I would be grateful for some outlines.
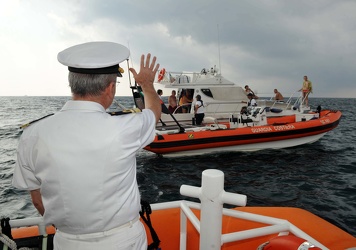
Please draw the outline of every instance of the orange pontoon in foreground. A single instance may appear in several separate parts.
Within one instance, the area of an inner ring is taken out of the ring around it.
[[[296,250],[307,249],[356,250],[356,238],[348,233],[317,216],[300,208],[282,207],[245,207],[248,198],[244,195],[224,192],[224,175],[222,171],[213,169],[203,171],[202,177],[202,187],[197,187],[182,185],[180,191],[182,195],[200,199],[201,203],[191,202],[185,200],[153,204],[151,208],[150,220],[160,241],[159,246],[161,250],[217,250],[222,249],[226,250],[239,249],[248,250],[252,249],[265,250],[292,249]],[[18,244],[36,246],[40,245],[43,250],[53,248],[51,240],[55,231],[53,227],[47,227],[47,233],[41,217],[9,221],[12,227],[12,234]],[[223,208],[223,204],[242,206],[231,209]],[[147,226],[148,243],[152,243],[151,232]],[[36,224],[40,226],[24,227]],[[45,234],[52,234],[48,238]],[[14,227],[22,227],[17,229]]]

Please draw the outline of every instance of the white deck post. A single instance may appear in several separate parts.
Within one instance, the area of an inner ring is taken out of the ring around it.
[[[197,229],[200,233],[200,250],[220,250],[222,243],[222,227],[223,205],[225,203],[240,206],[245,206],[248,198],[244,195],[225,192],[224,189],[224,174],[222,171],[214,169],[209,169],[202,172],[202,184],[201,188],[185,185],[181,185],[180,193],[190,197],[199,198],[201,202],[200,225]]]
[[[224,173],[219,170],[210,169],[203,171],[202,176],[202,184],[200,200],[201,200],[201,207],[200,230],[201,228],[200,237],[200,250],[217,250],[221,249],[222,220],[222,216],[223,204],[221,200],[221,193],[224,192]]]

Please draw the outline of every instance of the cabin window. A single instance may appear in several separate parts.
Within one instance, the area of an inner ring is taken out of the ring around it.
[[[213,98],[213,95],[211,91],[209,90],[211,89],[201,89],[201,90],[204,94],[205,95]]]

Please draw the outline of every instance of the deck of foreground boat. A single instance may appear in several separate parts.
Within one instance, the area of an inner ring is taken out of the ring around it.
[[[153,204],[151,205],[152,211],[150,217],[153,227],[159,238],[159,249],[180,250],[209,250],[257,249],[261,250],[286,249],[307,249],[356,250],[356,238],[348,233],[317,216],[303,209],[287,207],[245,207],[248,199],[245,195],[229,193],[224,190],[224,175],[222,171],[213,169],[203,170],[201,187],[182,185],[180,191],[181,195],[200,199],[200,203],[183,200]],[[26,218],[28,219],[11,220],[12,233],[17,242],[21,241],[20,237],[26,237],[27,243],[36,241],[36,244],[41,246],[42,250],[52,249],[53,245],[51,241],[55,232],[52,226],[46,228],[41,218]],[[150,231],[146,224],[146,230],[148,237],[148,243],[153,242]],[[239,206],[232,209],[223,208],[224,204]]]

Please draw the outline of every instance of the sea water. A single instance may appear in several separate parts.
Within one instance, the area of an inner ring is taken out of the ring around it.
[[[328,133],[317,142],[292,148],[243,153],[237,152],[173,158],[159,157],[153,153],[142,150],[137,154],[138,181],[142,198],[152,203],[169,201],[186,198],[179,194],[180,185],[184,184],[197,186],[201,186],[201,173],[206,169],[218,169],[223,171],[225,175],[225,191],[238,193],[247,195],[247,206],[287,206],[305,209],[323,218],[356,236],[356,134],[355,130],[356,118],[356,99],[310,98],[310,104],[315,109],[319,104],[324,109],[331,109],[340,110],[343,115],[338,127]],[[0,97],[0,218],[7,217],[14,219],[39,215],[32,204],[28,192],[18,190],[10,186],[16,157],[16,150],[21,132],[20,125],[24,124],[60,110],[63,105],[71,97]],[[132,97],[116,97],[118,101],[128,107],[133,107]]]

